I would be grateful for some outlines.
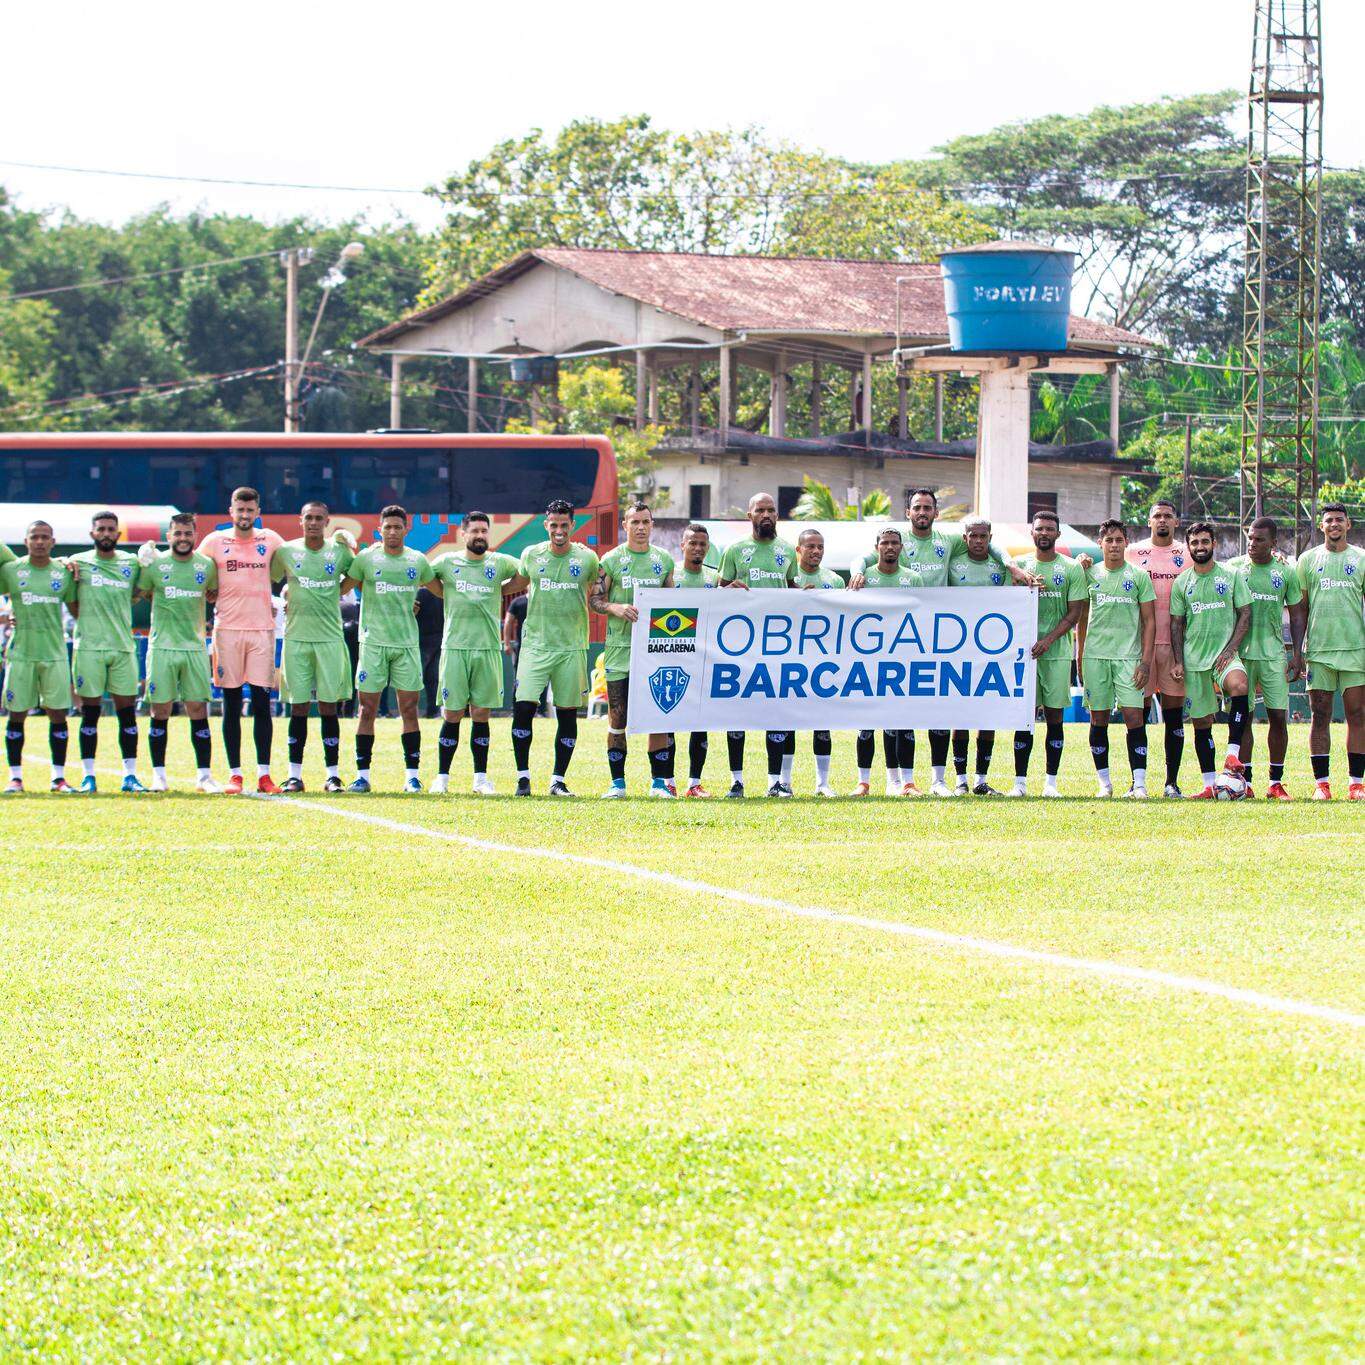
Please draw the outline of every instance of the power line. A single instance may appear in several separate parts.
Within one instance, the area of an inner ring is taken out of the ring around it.
[[[269,251],[238,257],[217,259],[163,270],[116,277],[111,277],[13,293],[0,297],[0,304],[8,302],[94,288],[113,286],[181,274],[191,271],[215,268],[278,256],[279,251]]]
[[[174,396],[186,391],[259,377],[278,371],[284,362],[276,362],[242,370],[195,376],[145,385],[50,400],[25,408],[20,403],[0,410],[22,418],[39,414],[64,415],[100,410],[142,400],[153,400]],[[78,403],[87,403],[81,407],[69,406]],[[92,399],[101,401],[87,402]]]

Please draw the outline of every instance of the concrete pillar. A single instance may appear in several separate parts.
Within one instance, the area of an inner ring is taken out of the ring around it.
[[[647,351],[638,348],[635,353],[636,375],[635,394],[636,400],[635,427],[637,431],[642,430],[646,420],[648,376]]]
[[[1120,374],[1119,367],[1116,363],[1109,369],[1109,418],[1110,438],[1114,445],[1117,455],[1120,437]]]
[[[784,437],[786,424],[786,384],[785,379],[786,357],[782,352],[775,357],[770,394],[770,419],[769,424],[770,434],[776,437]]]
[[[933,378],[934,392],[935,426],[935,441],[942,442],[944,438],[944,376],[936,371]]]
[[[873,428],[872,395],[872,358],[870,354],[866,354],[863,358],[862,369],[862,388],[863,398],[862,429],[870,437]]]
[[[818,357],[812,359],[811,368],[810,407],[810,437],[817,437],[821,436],[821,400],[822,396],[821,385],[821,362]]]
[[[732,387],[730,350],[723,345],[718,352],[719,375],[717,424],[720,443],[723,447],[727,443],[731,417]]]
[[[402,425],[402,399],[401,376],[403,358],[394,353],[391,358],[389,427],[399,429]]]
[[[476,434],[478,430],[478,361],[471,356],[467,361],[467,431],[471,434]]]
[[[647,360],[647,418],[650,423],[657,423],[659,416],[659,372],[657,366]]]
[[[907,376],[901,375],[897,377],[898,395],[898,405],[897,434],[900,440],[908,439],[908,390],[909,380]]]
[[[1022,522],[1027,520],[1029,415],[1029,370],[1017,367],[981,373],[975,483],[974,510],[996,522]]]
[[[689,374],[689,401],[688,405],[690,430],[694,438],[700,434],[700,404],[701,384],[700,361],[695,357],[691,362]]]

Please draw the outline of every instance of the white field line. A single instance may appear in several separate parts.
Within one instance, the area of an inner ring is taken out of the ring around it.
[[[911,924],[878,919],[746,892],[615,860],[536,846],[509,844],[393,820],[335,805],[300,798],[256,797],[291,809],[312,811],[405,834],[427,837],[476,849],[598,869],[796,917],[889,934],[1008,961],[1034,964],[1126,983],[1134,983],[1225,1000],[1269,1012],[1298,1016],[1365,1030],[1365,1014],[1293,998],[1277,996],[1188,975],[1103,960],[1085,958]]]

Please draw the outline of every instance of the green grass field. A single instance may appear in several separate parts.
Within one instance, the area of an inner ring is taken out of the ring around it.
[[[581,1359],[1144,1358],[1359,1359],[1364,1197],[1361,1027],[1244,1003],[744,904],[695,884],[1105,962],[1147,967],[1347,1011],[1365,1010],[1361,942],[1365,808],[1345,804],[851,801],[560,802],[425,796],[319,797],[317,732],[312,733],[307,803],[192,797],[185,721],[174,721],[171,769],[183,792],[142,798],[37,795],[0,804],[6,889],[0,915],[0,1354],[67,1359]],[[570,783],[595,799],[606,780],[601,722],[583,725]],[[1093,790],[1082,727],[1069,727],[1064,791]],[[397,735],[385,724],[376,753],[379,787],[398,784]],[[605,859],[690,880],[678,886],[546,855]],[[45,726],[30,723],[31,783],[46,787]],[[1305,731],[1296,728],[1289,786],[1307,797]],[[494,779],[512,790],[506,723],[495,727]],[[836,740],[836,785],[852,786],[852,737]],[[552,723],[538,724],[537,787],[548,772]],[[723,789],[724,737],[712,738],[711,790]],[[801,737],[797,791],[812,786],[808,739]],[[112,722],[105,723],[100,764],[118,768]],[[761,782],[762,737],[750,736],[751,782]],[[994,774],[1008,781],[1010,745],[1001,737]],[[1116,785],[1127,785],[1120,732],[1114,731]],[[435,728],[428,725],[423,775],[435,769]],[[636,744],[630,776],[644,790],[643,744]],[[468,747],[460,748],[456,787],[468,789]]]

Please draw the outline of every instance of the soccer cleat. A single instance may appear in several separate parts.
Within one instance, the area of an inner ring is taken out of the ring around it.
[[[408,794],[418,794],[422,792],[423,788],[420,780],[416,777],[406,777],[403,790]]]
[[[472,792],[477,795],[484,796],[492,796],[496,794],[496,789],[486,773],[476,773],[473,777]]]
[[[685,798],[692,799],[710,799],[710,794],[700,782],[690,784],[685,791]]]
[[[1165,799],[1183,799],[1183,793],[1177,784],[1171,783],[1167,783],[1164,788],[1163,795]]]
[[[793,796],[792,788],[779,780],[770,784],[766,793],[767,797],[772,798],[787,799]]]
[[[277,795],[281,794],[281,789],[268,774],[262,776],[258,779],[257,792],[264,795]]]
[[[624,781],[614,781],[610,783],[608,788],[603,793],[601,799],[623,799],[627,797],[627,789]]]
[[[288,794],[295,794],[305,792],[305,785],[301,778],[289,777],[279,789],[281,793]]]
[[[338,776],[328,776],[322,789],[324,793],[339,793],[345,790],[344,785]]]
[[[147,789],[135,774],[129,773],[124,776],[120,789],[124,794],[147,794]]]
[[[560,777],[553,777],[548,793],[551,797],[566,798],[571,798],[573,794],[567,785],[564,779]]]
[[[1247,783],[1244,790],[1243,799],[1246,800],[1252,800],[1256,799],[1256,795],[1249,782]]]
[[[20,778],[11,778],[4,790],[5,794],[22,794],[24,790],[23,783]]]
[[[1184,799],[1193,800],[1216,800],[1217,798],[1215,791],[1211,786],[1206,786],[1200,791],[1189,795]]]
[[[984,779],[976,783],[972,789],[972,795],[980,797],[997,797],[1002,794],[990,786]]]
[[[1325,781],[1318,781],[1315,786],[1315,790],[1312,799],[1316,801],[1329,801],[1333,800],[1329,782]]]
[[[954,793],[957,796],[964,796],[968,794],[969,789],[967,780],[965,776],[960,776],[955,780]]]
[[[1059,789],[1054,785],[1044,785],[1042,796],[1049,799],[1059,799],[1061,796]]]
[[[515,797],[529,797],[532,795],[531,786],[529,778],[519,776],[514,793]]]
[[[654,778],[651,784],[649,795],[654,798],[672,799],[676,797],[676,792],[666,778]]]
[[[745,799],[745,791],[743,783],[739,781],[735,781],[726,794],[726,799]]]
[[[1148,794],[1145,787],[1131,786],[1125,794],[1123,799],[1136,800],[1148,800]]]
[[[1266,799],[1281,801],[1290,801],[1293,799],[1281,782],[1272,782],[1267,789],[1266,794]]]
[[[826,783],[821,783],[816,786],[815,793],[818,797],[825,798],[833,798],[836,794],[832,788]]]
[[[859,798],[870,796],[870,784],[865,782],[859,782],[856,786],[851,794],[852,797]]]
[[[439,774],[433,780],[429,789],[432,794],[447,794],[449,785],[449,774]]]
[[[1348,801],[1365,801],[1365,782],[1353,781],[1348,785]]]
[[[152,778],[151,787],[151,792],[166,792],[170,789],[168,780],[159,774],[154,773]]]
[[[358,777],[352,781],[346,789],[348,792],[358,794],[366,794],[371,792],[371,786],[369,780],[362,777]]]
[[[783,782],[779,784],[780,790],[779,795],[786,800],[794,797],[794,792],[792,787],[789,783]]]
[[[239,774],[234,774],[230,776],[224,788],[224,794],[229,796],[240,795],[243,791],[243,777]]]
[[[1006,798],[1026,798],[1028,794],[1026,789],[1022,789],[1017,786],[1003,793]]]
[[[62,778],[54,778],[51,783],[49,789],[51,793],[72,794],[75,790]]]
[[[1096,791],[1095,799],[1111,799],[1113,795],[1112,785],[1100,783]]]
[[[904,783],[900,794],[904,797],[909,798],[921,798],[924,794],[913,780]]]
[[[887,798],[899,798],[902,794],[903,790],[902,785],[898,779],[888,779],[885,790],[885,794]]]
[[[939,798],[953,798],[958,794],[947,786],[946,782],[940,779],[936,779],[931,783],[930,790],[930,795]]]
[[[96,777],[92,774],[86,774],[82,779],[78,789],[80,794],[94,794],[97,790]]]
[[[198,778],[195,788],[196,792],[204,794],[221,794],[223,789],[219,785],[211,776]]]

